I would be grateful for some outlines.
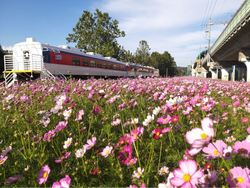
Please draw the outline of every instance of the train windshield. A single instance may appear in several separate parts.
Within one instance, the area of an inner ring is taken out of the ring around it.
[[[48,48],[43,48],[43,62],[46,63],[50,63],[50,52]]]

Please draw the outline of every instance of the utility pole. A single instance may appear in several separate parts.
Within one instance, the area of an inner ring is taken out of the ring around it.
[[[208,22],[206,31],[204,32],[208,33],[208,48],[207,52],[208,56],[208,62],[210,65],[210,52],[211,38],[211,27],[213,24],[211,18],[212,17],[210,17]]]

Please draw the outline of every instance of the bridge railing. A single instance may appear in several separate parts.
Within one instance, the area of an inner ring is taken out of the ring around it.
[[[211,48],[210,52],[211,52],[212,55],[219,49],[230,36],[231,35],[233,35],[236,30],[242,22],[243,21],[249,16],[250,16],[250,0],[245,0],[245,1],[239,9],[231,20],[221,34],[217,39]]]

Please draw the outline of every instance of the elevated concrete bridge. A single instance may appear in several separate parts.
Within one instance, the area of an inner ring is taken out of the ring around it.
[[[245,0],[245,1],[228,24],[221,34],[217,39],[211,48],[209,53],[205,57],[202,61],[202,65],[208,67],[210,73],[212,78],[218,79],[229,80],[246,80],[250,83],[250,0]]]

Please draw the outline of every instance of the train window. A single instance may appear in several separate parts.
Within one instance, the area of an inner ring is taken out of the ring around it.
[[[101,68],[102,68],[102,63],[98,61],[96,63],[96,67]]]
[[[55,56],[55,60],[62,60],[62,56],[60,54],[56,54]]]
[[[75,65],[80,65],[80,58],[74,57],[72,59],[72,64]]]
[[[90,61],[90,66],[93,67],[97,66],[96,65],[96,62],[93,60]]]
[[[82,65],[85,66],[89,66],[89,63],[86,61],[82,61]]]
[[[48,51],[43,51],[43,62],[46,63],[50,63],[50,52]]]
[[[107,67],[108,69],[112,69],[113,68],[112,64],[109,63]]]

